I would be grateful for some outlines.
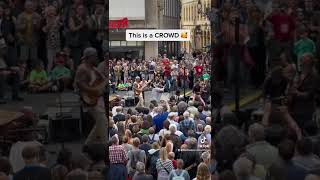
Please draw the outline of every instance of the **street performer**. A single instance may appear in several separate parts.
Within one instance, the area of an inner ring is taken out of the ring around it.
[[[138,102],[136,106],[139,107],[144,107],[144,103],[143,94],[142,94],[144,87],[145,89],[145,84],[143,84],[139,76],[138,75],[135,79],[135,81],[133,85],[133,87],[135,98],[136,100],[137,98]]]
[[[90,116],[95,120],[95,124],[87,138],[85,144],[107,144],[107,132],[106,123],[107,121],[105,109],[103,96],[107,81],[103,75],[97,70],[96,66],[98,58],[97,50],[91,47],[84,49],[82,60],[84,62],[78,67],[75,78],[75,83],[76,87],[79,91],[80,96],[83,103],[84,108],[83,108],[85,112],[88,112]]]

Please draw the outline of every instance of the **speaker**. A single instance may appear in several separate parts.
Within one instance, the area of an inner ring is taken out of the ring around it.
[[[135,98],[133,97],[127,97],[125,100],[125,105],[126,107],[130,107],[135,106]]]
[[[49,124],[49,136],[52,141],[61,142],[71,141],[80,139],[81,135],[80,126],[80,119],[76,118],[68,117],[58,117],[54,119],[50,119]]]

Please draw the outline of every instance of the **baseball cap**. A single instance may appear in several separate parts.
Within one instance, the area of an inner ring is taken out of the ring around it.
[[[90,47],[86,48],[83,52],[83,55],[81,59],[82,59],[82,60],[92,56],[97,56],[97,50],[96,49],[92,47]]]

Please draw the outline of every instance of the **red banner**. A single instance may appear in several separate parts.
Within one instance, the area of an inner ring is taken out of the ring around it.
[[[116,20],[109,20],[109,28],[112,29],[127,28],[128,28],[129,24],[128,26],[129,21],[128,23],[128,18],[122,18],[124,19]]]

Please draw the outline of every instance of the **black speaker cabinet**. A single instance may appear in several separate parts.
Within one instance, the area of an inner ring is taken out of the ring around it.
[[[68,117],[64,117],[60,118],[58,117],[54,119],[50,119],[49,128],[49,134],[50,140],[58,142],[63,142],[76,140],[80,139],[81,135],[80,127],[80,119],[76,118]]]

